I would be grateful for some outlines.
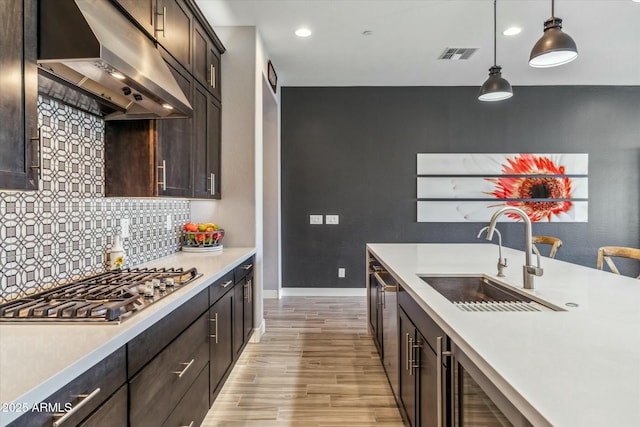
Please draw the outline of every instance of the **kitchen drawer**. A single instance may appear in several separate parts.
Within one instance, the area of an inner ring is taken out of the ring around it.
[[[130,395],[130,427],[161,426],[182,398],[198,375],[209,362],[208,322],[208,314],[203,314],[196,321],[134,377],[129,383]]]
[[[206,365],[201,371],[197,378],[186,393],[175,409],[161,427],[177,427],[188,426],[195,427],[200,426],[206,415],[209,409],[209,405],[208,390],[209,386],[208,377],[209,365]]]
[[[127,425],[128,415],[128,404],[127,393],[128,389],[126,383],[98,409],[78,427],[123,427]]]
[[[122,347],[89,369],[58,391],[42,402],[47,408],[59,408],[61,413],[66,413],[67,418],[59,426],[64,427],[77,425],[97,408],[122,385],[126,382],[126,356],[125,347]],[[38,412],[34,411],[26,414],[9,424],[10,427],[35,427],[44,426],[51,427],[53,422],[62,418],[54,416],[52,412]],[[68,404],[72,404],[74,409],[69,410]],[[80,399],[76,396],[88,396]],[[52,410],[57,413],[57,409]]]
[[[249,272],[253,270],[254,257],[248,258],[237,267],[234,270],[234,282],[237,283],[241,281]]]
[[[205,289],[136,337],[127,344],[128,350],[128,369],[129,377],[131,377],[172,341],[196,319],[209,308],[208,297],[208,290]]]
[[[233,288],[234,280],[234,272],[230,271],[229,273],[225,274],[222,278],[218,280],[209,287],[209,305],[212,305],[222,297],[225,293]]]
[[[436,351],[437,344],[437,337],[443,337],[445,350],[449,348],[448,338],[444,332],[424,311],[401,286],[398,293],[398,303],[406,313],[426,340],[433,351]],[[444,358],[445,364],[447,363],[447,358]]]

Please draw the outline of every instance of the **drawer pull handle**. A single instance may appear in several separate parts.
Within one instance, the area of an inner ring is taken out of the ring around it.
[[[83,399],[79,403],[66,413],[57,413],[53,415],[57,420],[53,421],[53,427],[57,427],[61,425],[65,422],[71,417],[81,408],[85,405],[98,394],[99,394],[101,390],[99,387],[89,394],[84,394],[75,396]]]
[[[215,68],[214,64],[210,64],[210,85],[213,89],[214,88],[216,87]]]
[[[191,366],[194,363],[195,359],[192,359],[190,362],[186,363],[179,363],[182,365],[186,365],[185,368],[181,371],[172,371],[171,373],[179,375],[178,376],[178,378],[181,378]]]
[[[253,264],[249,264],[241,266],[242,269],[246,270],[250,270],[253,266]]]
[[[167,178],[166,171],[166,160],[162,160],[162,166],[157,166],[158,169],[162,169],[162,181],[159,181],[158,184],[162,189],[164,191],[166,191]]]
[[[194,423],[194,421],[192,421],[186,426],[179,426],[182,427],[193,427]]]
[[[233,282],[234,281],[230,280],[226,282],[222,285],[220,286],[223,288],[225,288],[232,284]]]
[[[214,338],[215,339],[215,343],[218,344],[218,313],[215,313],[214,317],[213,319],[209,319],[210,322],[215,322],[215,334],[211,335],[209,335],[210,338]]]

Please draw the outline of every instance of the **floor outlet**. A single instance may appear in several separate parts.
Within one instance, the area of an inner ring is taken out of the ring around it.
[[[326,215],[326,224],[336,225],[339,224],[339,215]]]

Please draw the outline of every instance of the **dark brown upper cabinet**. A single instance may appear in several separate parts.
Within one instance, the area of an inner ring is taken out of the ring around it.
[[[193,21],[192,13],[183,1],[179,0],[156,0],[156,11],[155,36],[158,42],[184,67],[191,72],[192,68],[191,43],[191,37]]]
[[[220,199],[220,169],[221,141],[220,137],[221,107],[219,101],[201,84],[196,83],[194,94],[194,153],[194,197]]]
[[[40,171],[40,139],[37,120],[37,93],[38,89],[37,72],[37,0],[13,0],[11,1],[0,1],[0,19],[3,24],[0,27],[0,97],[0,189],[37,190]]]
[[[193,36],[194,55],[193,76],[220,100],[221,99],[220,86],[220,52],[216,44],[200,24],[195,23]]]

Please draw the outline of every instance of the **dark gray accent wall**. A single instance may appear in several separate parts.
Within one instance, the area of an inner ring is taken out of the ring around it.
[[[416,153],[589,153],[589,223],[534,223],[534,234],[549,234],[561,238],[564,243],[556,258],[595,268],[597,248],[604,245],[640,247],[640,87],[549,86],[543,87],[515,87],[513,99],[496,103],[477,102],[477,87],[369,87],[317,88],[283,87],[281,101],[282,181],[282,231],[283,287],[363,287],[365,282],[365,243],[373,242],[478,242],[475,236],[484,223],[416,223]],[[505,246],[524,249],[522,224],[501,224]],[[340,225],[309,225],[309,214],[340,214]],[[337,267],[346,267],[346,279],[337,278]],[[511,259],[509,265],[517,265],[524,261]],[[638,267],[627,265],[636,273]]]

